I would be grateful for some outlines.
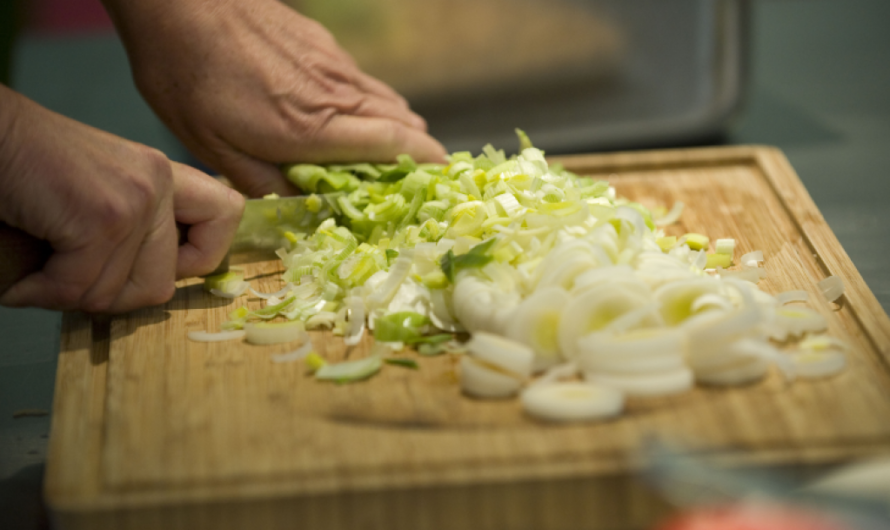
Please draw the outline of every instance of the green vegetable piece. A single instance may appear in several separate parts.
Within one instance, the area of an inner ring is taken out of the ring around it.
[[[409,174],[417,169],[417,165],[411,156],[406,154],[397,155],[397,164],[394,166],[378,166],[382,171],[378,181],[383,182],[395,182],[401,180]]]
[[[430,322],[428,318],[415,312],[405,311],[388,314],[375,320],[374,338],[378,341],[383,342],[404,342],[408,343],[418,340],[422,335],[421,328]]]
[[[252,315],[263,317],[264,316],[273,316],[278,314],[278,312],[290,305],[294,301],[296,297],[294,296],[290,296],[278,304],[267,306],[261,309],[254,311]]]
[[[731,264],[732,256],[727,254],[708,254],[705,268],[712,269],[717,267],[728,268]]]
[[[410,341],[404,341],[410,344],[439,344],[450,340],[454,337],[450,334],[445,333],[439,334],[426,336],[422,336],[414,340]]]
[[[417,349],[418,354],[425,356],[435,356],[440,355],[446,352],[446,350],[443,343],[420,343]]]
[[[315,372],[327,364],[324,358],[321,357],[318,353],[313,351],[308,354],[304,360],[306,366],[311,372]]]
[[[383,363],[381,357],[374,355],[362,359],[332,364],[326,364],[320,367],[315,373],[316,379],[333,381],[337,383],[342,383],[355,382],[367,379],[379,371]]]
[[[518,137],[519,141],[519,149],[521,153],[525,149],[534,147],[530,139],[526,133],[522,130],[516,127],[515,131]]]
[[[450,282],[454,282],[455,275],[461,270],[471,268],[480,268],[492,261],[493,256],[488,252],[497,240],[492,238],[471,248],[469,252],[459,255],[455,255],[451,249],[444,254],[440,262],[442,270]]]
[[[386,249],[385,254],[387,261],[387,265],[391,267],[392,264],[399,255],[399,254],[398,250],[392,249]]]
[[[209,292],[213,289],[225,290],[227,285],[232,282],[240,282],[244,280],[244,272],[240,270],[232,270],[215,275],[208,276],[204,278],[204,290]]]
[[[643,218],[645,223],[650,230],[655,230],[655,225],[653,221],[651,212],[644,206],[635,202],[631,202],[626,205],[632,208],[639,212]]]
[[[686,237],[685,243],[690,249],[695,250],[707,250],[709,246],[709,238],[704,235],[696,233],[688,233],[684,236]]]
[[[318,192],[318,182],[327,175],[327,171],[324,167],[310,164],[291,164],[283,167],[283,171],[287,179],[296,186],[305,192],[314,193]]]
[[[399,366],[416,370],[420,368],[414,359],[398,358],[385,358],[383,361],[388,364]]]
[[[333,164],[327,167],[332,171],[343,172],[348,172],[368,180],[375,180],[379,178],[381,174],[380,170],[369,163],[357,163],[353,164]]]

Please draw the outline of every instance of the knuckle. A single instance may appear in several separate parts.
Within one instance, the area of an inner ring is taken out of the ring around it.
[[[116,294],[103,294],[84,300],[80,305],[82,310],[88,313],[102,314],[103,313],[110,313],[116,299]]]
[[[54,296],[56,303],[63,309],[82,309],[88,312],[87,305],[83,299],[89,286],[73,282],[58,283]]]
[[[148,291],[146,301],[146,305],[156,305],[163,304],[171,300],[175,294],[176,290],[175,282],[171,280]]]
[[[401,152],[400,149],[407,143],[408,133],[407,127],[398,122],[391,120],[387,120],[381,133],[382,142],[394,150]]]

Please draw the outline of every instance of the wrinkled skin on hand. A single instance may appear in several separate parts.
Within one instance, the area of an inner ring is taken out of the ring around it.
[[[128,50],[137,86],[154,110],[197,157],[226,176],[241,190],[254,197],[274,192],[283,195],[299,191],[281,177],[278,164],[290,162],[394,161],[396,155],[406,152],[419,161],[441,161],[446,150],[426,132],[426,122],[410,110],[404,99],[383,83],[361,72],[349,55],[339,47],[327,29],[275,0],[223,0],[215,1],[105,0]]]
[[[117,313],[165,302],[174,294],[176,278],[205,274],[217,267],[232,239],[244,206],[243,196],[195,169],[171,162],[161,152],[92,128],[49,111],[0,85],[0,220],[52,244],[53,252],[43,270],[28,276],[0,295],[0,304],[17,307],[26,306],[104,313]],[[178,246],[176,222],[190,225],[185,245]]]

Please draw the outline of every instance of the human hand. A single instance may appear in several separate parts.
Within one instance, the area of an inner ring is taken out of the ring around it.
[[[440,161],[445,156],[444,147],[426,133],[426,122],[408,109],[406,101],[383,83],[361,72],[349,55],[337,45],[331,34],[316,22],[302,16],[276,0],[222,0],[214,2],[142,0],[138,2],[105,0],[128,49],[136,83],[146,100],[193,153],[249,195],[256,197],[271,193],[291,195],[298,191],[282,177],[277,165],[289,162],[394,161],[397,154],[408,153],[419,161]]]
[[[0,304],[15,307],[27,306],[104,313],[118,313],[167,301],[175,293],[175,279],[209,273],[218,265],[232,240],[244,203],[242,196],[195,169],[171,162],[160,152],[92,128],[49,111],[0,85],[0,220],[50,243],[54,251],[41,271],[29,275],[0,295]],[[190,225],[185,244],[178,248],[176,223]]]

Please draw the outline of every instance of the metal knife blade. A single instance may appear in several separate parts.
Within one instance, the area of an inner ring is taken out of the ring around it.
[[[218,267],[210,275],[219,274],[228,271],[232,256],[237,254],[237,263],[245,263],[267,259],[274,257],[274,251],[286,245],[286,232],[305,233],[314,231],[322,222],[340,211],[336,200],[344,194],[336,193],[268,199],[250,199],[246,201],[245,209],[229,251]]]

